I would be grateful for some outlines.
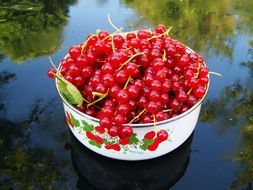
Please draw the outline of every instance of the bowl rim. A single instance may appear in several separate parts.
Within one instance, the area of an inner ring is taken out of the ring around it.
[[[210,83],[210,76],[208,72],[208,79],[209,79],[206,87],[206,91],[203,97],[196,102],[191,108],[184,112],[174,117],[161,121],[155,122],[155,125],[159,125],[174,122],[172,121],[178,120],[183,117],[189,114],[194,111],[197,107],[201,106],[202,101],[204,100],[208,92]],[[57,91],[63,102],[64,103],[73,111],[81,116],[93,121],[99,123],[99,119],[86,114],[82,112],[77,109],[71,104],[66,100],[66,99],[61,93],[59,89],[57,81],[59,80],[56,78],[55,77],[55,82]],[[134,128],[149,127],[154,126],[154,123],[146,123],[134,124],[130,124],[127,123],[122,125],[128,125]],[[186,45],[186,50],[190,51],[188,52],[192,52],[196,53],[196,52],[187,46]],[[61,66],[61,64],[60,63],[57,69],[60,70]],[[207,66],[204,60],[203,62],[204,66]],[[65,57],[66,57],[69,55],[67,54]]]

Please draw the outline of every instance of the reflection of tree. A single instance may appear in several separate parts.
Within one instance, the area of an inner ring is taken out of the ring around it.
[[[32,106],[30,110],[30,114],[21,122],[9,120],[0,115],[0,160],[0,190],[21,189],[21,190],[36,189],[46,190],[51,189],[66,189],[66,178],[62,177],[62,171],[66,166],[67,160],[57,158],[57,152],[53,149],[36,146],[35,148],[30,141],[30,136],[36,123],[40,123],[44,117],[48,115],[50,107],[51,107],[54,101],[45,102],[39,98]],[[6,84],[16,77],[15,73],[13,73],[6,71],[2,71],[0,74],[0,87]],[[5,112],[4,108],[5,104],[0,102],[0,112]],[[47,140],[46,137],[41,137],[41,141]]]
[[[239,153],[234,156],[234,160],[240,161],[241,167],[236,174],[236,178],[231,185],[231,189],[252,189],[253,177],[253,117],[253,97],[252,78],[250,78],[251,87],[239,81],[234,82],[234,84],[223,89],[223,93],[219,99],[207,101],[203,106],[202,113],[200,119],[204,122],[217,122],[219,126],[219,130],[223,132],[230,127],[238,127],[240,130],[241,138],[240,147],[238,151]],[[247,66],[253,73],[252,61],[248,61],[244,66]],[[249,52],[253,53],[252,51]]]
[[[48,108],[52,102],[45,104],[42,100],[37,100],[31,110],[31,112],[27,119],[21,122],[15,122],[1,118],[0,119],[0,166],[1,173],[0,174],[0,190],[19,189],[56,189],[56,186],[63,186],[65,178],[61,176],[61,169],[65,167],[67,161],[62,160],[56,160],[57,154],[53,149],[46,149],[37,147],[33,147],[29,145],[30,132],[30,128],[32,124],[40,121],[40,115],[45,114],[46,108]],[[58,183],[62,183],[59,185]]]
[[[233,2],[235,10],[240,12],[240,21],[238,23],[238,27],[237,27],[240,32],[247,33],[252,33],[253,31],[253,27],[252,23],[253,19],[252,8],[250,7],[253,7],[253,1],[251,0],[247,0],[239,1],[241,0],[237,0]]]
[[[230,0],[213,1],[211,0],[204,1],[200,0],[186,0],[182,1],[166,0],[156,1],[148,0],[144,1],[132,0],[121,0],[126,4],[136,10],[138,14],[150,23],[155,25],[161,23],[163,23],[168,26],[173,26],[172,33],[173,36],[181,41],[186,43],[195,50],[205,52],[214,51],[214,53],[221,54],[231,57],[233,52],[234,41],[231,39],[234,37],[236,28],[236,20],[231,11],[239,11],[239,19],[238,24],[243,25],[241,28],[251,26],[253,21],[251,7],[252,1],[247,0],[240,4],[236,1]],[[251,20],[246,17],[251,14]],[[246,19],[247,23],[243,23],[244,19]]]
[[[35,57],[52,53],[57,50],[60,46],[62,39],[62,30],[67,20],[68,6],[76,2],[76,0],[53,1],[43,0],[37,0],[35,4],[32,0],[12,0],[10,1],[4,0],[0,2],[0,54],[3,54],[13,60],[18,62],[22,62],[27,59],[33,58]]]
[[[5,71],[1,71],[3,72],[0,72],[0,86],[7,83],[11,80],[15,78],[16,76],[16,74],[14,73],[9,72]],[[0,101],[0,112],[3,111],[4,111],[5,107],[4,103]]]
[[[1,71],[3,72],[0,72],[0,85],[2,85],[9,82],[11,79],[15,78],[16,74],[14,73],[9,72],[5,71]]]

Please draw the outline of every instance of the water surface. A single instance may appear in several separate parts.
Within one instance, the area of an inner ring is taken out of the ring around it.
[[[2,0],[0,4],[0,154],[0,189],[92,189],[171,189],[175,190],[190,189],[252,189],[253,175],[253,83],[253,16],[252,12],[253,0],[222,0],[218,1],[184,0],[179,1],[173,0],[146,1],[130,0],[88,0],[84,1],[72,0],[59,1],[37,0],[36,2],[29,0]],[[210,70],[221,73],[223,77],[212,76],[210,89],[207,97],[203,104],[200,118],[193,135],[186,143],[174,152],[157,159],[145,162],[128,163],[107,159],[91,152],[78,143],[69,131],[65,120],[63,108],[54,86],[53,81],[47,78],[46,71],[51,67],[47,56],[51,56],[57,64],[68,50],[69,46],[79,43],[84,40],[86,35],[99,29],[114,31],[106,19],[109,12],[115,25],[123,27],[125,31],[135,30],[143,28],[151,28],[160,23],[173,27],[171,36],[183,42],[203,56]]]

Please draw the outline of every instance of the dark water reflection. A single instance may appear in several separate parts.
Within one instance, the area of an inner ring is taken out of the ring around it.
[[[130,0],[112,1],[114,0],[78,1],[73,0],[55,1],[40,0],[34,1],[26,0],[1,0],[0,5],[0,155],[0,189],[125,189],[252,189],[253,175],[253,68],[253,16],[251,8],[253,4],[253,0],[224,0],[218,1],[184,0],[180,1],[172,0],[147,1]],[[212,76],[210,90],[202,108],[200,120],[196,127],[194,137],[173,153],[151,161],[130,163],[116,161],[99,156],[83,148],[74,138],[69,136],[69,131],[65,121],[62,105],[57,95],[53,82],[47,79],[46,72],[50,66],[47,56],[53,54],[53,58],[57,62],[65,55],[70,45],[80,43],[88,33],[94,32],[99,28],[114,31],[107,21],[108,12],[112,16],[114,23],[118,26],[123,26],[125,30],[134,30],[145,27],[152,27],[160,22],[173,27],[171,35],[187,44],[192,48],[203,55],[210,69],[224,74],[222,78]]]
[[[144,189],[148,190],[159,189],[168,189],[174,185],[183,175],[187,168],[189,161],[190,148],[193,135],[178,149],[166,155],[159,158],[146,161],[130,162],[120,161],[102,157],[84,147],[73,135],[71,135],[72,149],[71,151],[72,155],[73,165],[79,177],[77,188],[80,189],[102,189],[117,189],[126,190],[130,189],[133,190]]]

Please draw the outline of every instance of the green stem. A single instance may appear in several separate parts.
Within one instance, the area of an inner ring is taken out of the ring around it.
[[[112,49],[113,53],[115,53],[115,49],[114,40],[114,35],[112,35],[112,39],[111,43],[112,45]]]
[[[108,20],[112,27],[117,31],[120,31],[123,30],[119,28],[114,25],[111,20],[110,15],[109,13],[108,16]]]
[[[166,52],[167,51],[163,50],[163,61],[166,61]]]
[[[126,89],[128,84],[131,80],[132,79],[130,75],[126,82],[123,89]]]
[[[192,88],[187,92],[187,96],[188,95],[192,92]]]
[[[166,109],[166,110],[161,111],[163,112],[172,112],[174,110],[170,109]]]
[[[212,74],[217,76],[222,77],[222,74],[216,72],[210,71],[209,70],[209,74]]]
[[[108,89],[106,94],[104,94],[98,93],[100,94],[98,99],[88,104],[87,107],[88,107],[92,105],[93,105],[98,102],[105,98],[108,94],[108,90],[109,91]],[[92,91],[92,93],[93,93],[93,92]],[[94,93],[95,93],[95,92],[94,91]]]
[[[88,42],[92,37],[97,36],[93,34],[90,36],[89,37],[84,43],[81,50],[81,54],[83,54],[84,50],[86,47]]]
[[[142,115],[146,110],[147,109],[143,109],[139,114],[132,119],[129,123],[130,125],[132,123]]]
[[[120,66],[117,70],[118,71],[122,69],[122,67],[123,67],[133,59],[138,56],[140,55],[144,55],[146,53],[143,52],[139,52],[141,53],[138,53],[134,55],[131,57]]]
[[[146,39],[149,40],[150,40],[161,37],[164,35],[168,36],[170,31],[171,31],[172,27],[171,27],[168,29],[163,33],[156,36],[154,36],[150,38]]]

